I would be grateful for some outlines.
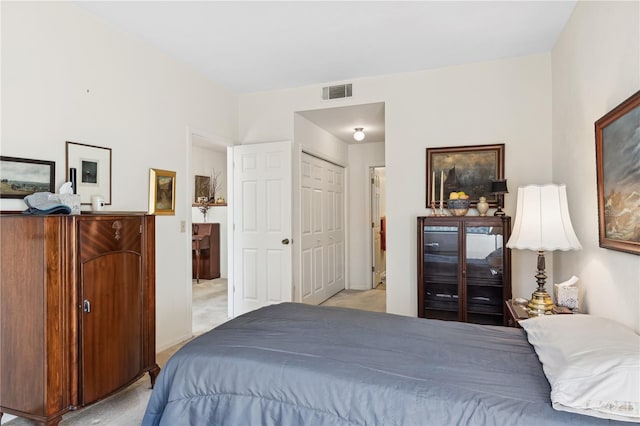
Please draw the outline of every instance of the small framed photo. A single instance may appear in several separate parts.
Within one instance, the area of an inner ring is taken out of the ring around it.
[[[95,195],[103,197],[105,205],[111,205],[111,178],[112,166],[111,161],[112,153],[111,148],[107,148],[67,141],[66,144],[66,180],[71,182],[71,175],[70,171],[73,167],[76,171],[76,192],[81,196],[81,204],[86,205],[91,204],[91,197]]]
[[[640,190],[640,100],[640,90],[619,105],[595,122],[597,191],[599,224],[599,247],[640,255]]]
[[[450,193],[463,191],[470,196],[470,205],[475,206],[479,200],[479,197],[484,196],[491,207],[496,207],[498,203],[497,195],[491,193],[492,180],[504,179],[504,144],[495,144],[493,145],[482,145],[436,148],[427,148],[426,153],[426,207],[430,207],[432,202],[438,202],[442,199],[447,201]]]
[[[195,201],[198,203],[207,202],[209,197],[209,193],[210,183],[211,178],[208,176],[203,176],[195,175]]]
[[[175,215],[176,185],[176,172],[151,168],[149,178],[149,213],[157,215]]]
[[[26,196],[38,192],[48,192],[55,193],[55,161],[48,161],[4,156],[0,156],[0,198],[7,198],[22,199]]]

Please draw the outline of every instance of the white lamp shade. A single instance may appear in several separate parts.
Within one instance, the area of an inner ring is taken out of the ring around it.
[[[577,250],[582,248],[573,229],[569,215],[565,185],[531,185],[518,188],[516,215],[512,234],[507,243],[507,247],[517,249],[525,249],[537,251],[572,250]]]
[[[361,141],[365,139],[365,134],[363,130],[363,128],[355,128],[355,133],[354,131],[353,138],[357,141]]]

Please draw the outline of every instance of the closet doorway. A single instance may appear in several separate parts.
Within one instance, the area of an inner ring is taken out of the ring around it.
[[[371,236],[372,282],[372,288],[386,288],[386,172],[385,167],[370,167],[370,188]]]
[[[318,304],[332,296],[345,288],[345,226],[344,222],[345,212],[345,168],[303,152],[301,158],[301,251],[302,303]]]

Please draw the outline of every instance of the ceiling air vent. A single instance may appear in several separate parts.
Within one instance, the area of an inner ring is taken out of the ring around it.
[[[322,99],[325,100],[344,98],[352,96],[352,84],[344,84],[338,85],[333,86],[323,87],[322,92]]]

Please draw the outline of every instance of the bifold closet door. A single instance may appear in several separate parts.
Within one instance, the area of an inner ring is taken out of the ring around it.
[[[345,288],[345,232],[344,219],[345,213],[344,168],[313,156],[303,153],[301,159],[301,259],[302,303],[318,304]]]

